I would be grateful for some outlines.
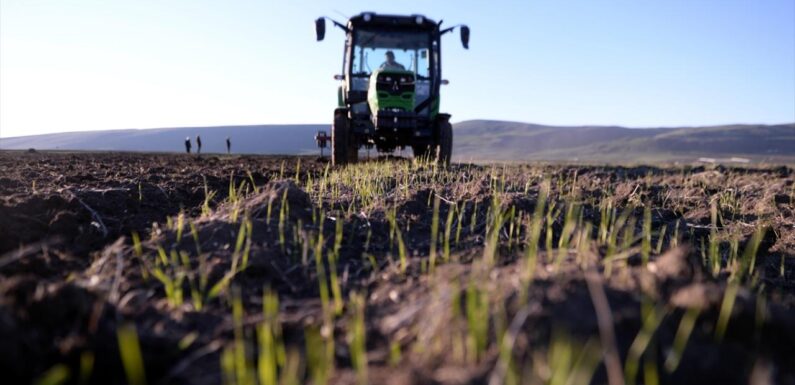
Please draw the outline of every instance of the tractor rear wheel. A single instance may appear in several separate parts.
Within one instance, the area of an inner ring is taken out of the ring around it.
[[[437,127],[438,131],[437,133],[436,160],[440,165],[448,166],[451,160],[453,143],[453,137],[452,126],[448,119],[439,120]]]
[[[334,122],[332,130],[332,165],[343,165],[357,162],[358,158],[358,146],[352,134],[346,109],[336,109],[334,115]]]

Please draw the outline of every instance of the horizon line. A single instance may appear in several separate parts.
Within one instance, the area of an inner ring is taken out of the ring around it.
[[[790,122],[772,123],[730,123],[703,125],[656,126],[634,127],[612,124],[571,125],[559,124],[548,124],[509,120],[493,119],[468,119],[452,123],[454,126],[458,124],[470,122],[483,122],[508,123],[566,129],[573,128],[619,128],[633,130],[666,129],[701,128],[710,128],[732,126],[768,126],[795,125],[795,121]],[[331,123],[266,123],[264,124],[241,124],[194,126],[189,125],[183,126],[150,127],[126,128],[113,128],[90,130],[70,130],[46,133],[28,135],[4,136],[0,133],[0,140],[28,137],[33,137],[50,135],[91,133],[117,131],[138,131],[159,130],[182,129],[190,128],[195,129],[222,128],[237,128],[260,127],[287,126],[331,126]]]

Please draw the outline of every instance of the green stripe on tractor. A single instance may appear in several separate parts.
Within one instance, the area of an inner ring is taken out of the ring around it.
[[[386,92],[377,92],[377,97],[369,101],[370,103],[371,110],[376,111],[383,109],[398,108],[407,111],[412,111],[414,106],[414,92],[406,92],[399,95],[391,95]]]

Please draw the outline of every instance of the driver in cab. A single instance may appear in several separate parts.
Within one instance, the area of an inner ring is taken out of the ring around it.
[[[403,70],[406,68],[401,64],[395,61],[395,57],[393,51],[387,51],[385,54],[386,61],[380,65],[380,69]]]

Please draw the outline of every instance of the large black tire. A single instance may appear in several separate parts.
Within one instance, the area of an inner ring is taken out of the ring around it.
[[[346,109],[336,109],[334,115],[334,122],[332,130],[332,165],[343,165],[358,162],[358,146],[351,132],[350,126],[350,122],[348,118]]]
[[[422,145],[411,145],[414,156],[414,159],[417,160],[428,161],[428,157],[431,152],[430,147],[426,144]]]
[[[438,129],[437,134],[436,160],[440,165],[447,166],[450,164],[452,154],[453,138],[452,126],[448,119],[438,120],[437,129]]]

